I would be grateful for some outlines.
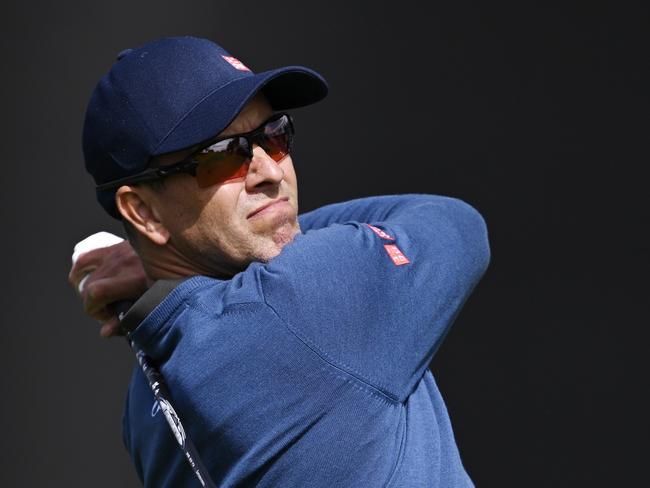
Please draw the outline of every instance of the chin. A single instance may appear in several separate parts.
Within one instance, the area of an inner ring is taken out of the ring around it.
[[[258,250],[257,255],[258,261],[267,262],[279,255],[284,247],[285,246],[293,241],[296,235],[300,233],[300,228],[297,222],[292,225],[285,225],[275,231],[271,236],[264,238],[264,241]]]

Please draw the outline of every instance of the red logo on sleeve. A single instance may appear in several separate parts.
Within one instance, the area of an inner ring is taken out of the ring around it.
[[[392,244],[385,244],[384,247],[395,265],[398,266],[406,264],[410,262],[402,252],[396,245]]]
[[[388,234],[382,230],[372,225],[368,224],[366,224],[372,231],[380,237],[384,239],[391,240],[396,240]]]

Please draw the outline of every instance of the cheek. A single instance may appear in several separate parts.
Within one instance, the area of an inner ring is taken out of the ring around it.
[[[203,189],[198,187],[194,178],[188,176],[188,178],[179,178],[170,183],[160,199],[161,212],[165,225],[173,235],[184,236],[189,239],[212,240],[210,234],[218,234],[219,230],[230,227],[228,221],[236,210],[235,200],[236,196],[231,194],[226,187],[218,187]]]
[[[238,199],[240,192],[236,185],[232,184],[205,190],[205,193],[201,195],[202,205],[200,216],[197,223],[200,228],[201,234],[213,242],[223,242],[230,239],[239,234],[243,231],[239,213]]]
[[[288,158],[280,164],[284,172],[284,176],[283,180],[285,184],[290,190],[293,194],[297,196],[297,178],[293,164],[291,159]]]

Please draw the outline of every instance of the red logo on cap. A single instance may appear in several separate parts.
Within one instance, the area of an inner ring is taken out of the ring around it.
[[[400,249],[396,245],[390,244],[385,244],[384,247],[395,265],[398,266],[406,264],[410,262],[404,255]]]
[[[222,55],[223,59],[225,60],[235,68],[238,70],[243,71],[251,71],[251,70],[235,57]]]

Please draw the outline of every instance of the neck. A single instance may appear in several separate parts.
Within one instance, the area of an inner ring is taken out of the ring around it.
[[[200,275],[223,279],[229,279],[241,270],[224,265],[216,266],[212,262],[209,268],[197,263],[193,262],[173,247],[168,245],[163,246],[147,243],[139,247],[138,252],[148,278],[152,281],[163,279],[173,279],[182,278]]]

